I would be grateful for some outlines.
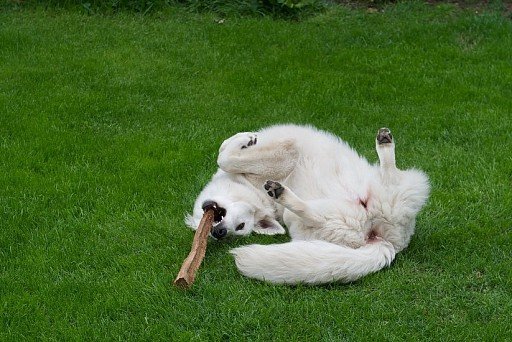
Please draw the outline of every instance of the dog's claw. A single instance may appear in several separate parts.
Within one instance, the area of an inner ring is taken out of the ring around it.
[[[387,128],[380,128],[379,130],[376,138],[379,145],[385,144],[389,144],[393,142],[393,137],[390,130]]]
[[[282,194],[284,190],[284,188],[280,183],[273,181],[268,180],[264,185],[265,190],[268,190],[267,194],[271,197],[278,199]]]

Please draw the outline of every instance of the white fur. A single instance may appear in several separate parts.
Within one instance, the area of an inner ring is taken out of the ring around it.
[[[265,179],[270,179],[283,183],[283,193],[275,201],[286,208],[283,217],[293,241],[289,243],[265,246],[256,245],[241,247],[232,250],[238,268],[245,276],[277,283],[303,283],[315,284],[336,281],[352,281],[383,268],[391,263],[396,253],[407,247],[415,228],[415,217],[428,198],[429,184],[425,174],[417,170],[401,171],[395,167],[395,143],[376,145],[381,165],[371,165],[344,142],[333,135],[310,127],[291,125],[271,126],[256,133],[240,133],[226,140],[221,147],[218,162],[221,169],[231,174],[242,174],[252,185],[263,184]],[[257,143],[249,145],[247,141],[254,141],[257,136]]]
[[[300,283],[315,284],[335,281],[348,282],[357,280],[361,275],[375,272],[389,265],[395,257],[395,251],[391,244],[386,242],[368,244],[357,249],[350,248],[319,240],[295,241],[283,244],[265,245],[252,245],[235,249],[230,252],[235,256],[236,265],[244,275],[261,280],[276,283]]]

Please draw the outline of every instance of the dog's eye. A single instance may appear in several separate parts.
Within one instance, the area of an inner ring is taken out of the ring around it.
[[[246,223],[241,223],[234,229],[237,231],[242,230],[244,228],[245,224]]]

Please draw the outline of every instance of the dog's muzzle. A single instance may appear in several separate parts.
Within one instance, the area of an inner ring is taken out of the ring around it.
[[[218,204],[214,201],[208,200],[204,202],[203,201],[202,207],[203,211],[206,211],[212,209],[214,210],[214,221],[219,223],[226,214],[226,209],[218,206]]]
[[[202,203],[202,209],[205,211],[213,209],[214,213],[214,222],[221,222],[223,218],[226,214],[226,209],[218,206],[218,204],[214,201],[208,200]],[[217,239],[221,239],[227,236],[227,229],[220,223],[212,228],[211,235]]]

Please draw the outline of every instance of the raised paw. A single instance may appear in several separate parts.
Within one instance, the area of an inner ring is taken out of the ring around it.
[[[284,187],[278,182],[268,180],[265,184],[264,187],[266,191],[267,189],[267,194],[271,197],[278,199],[282,194],[284,190]]]
[[[380,128],[377,135],[376,139],[378,144],[381,145],[385,144],[389,144],[393,142],[393,137],[390,130],[387,128]]]
[[[244,149],[251,146],[256,145],[257,141],[257,135],[255,133],[251,133],[248,135],[249,141],[247,143],[241,146],[241,149]]]
[[[250,132],[242,132],[237,134],[227,139],[222,143],[220,147],[219,152],[224,152],[225,150],[234,151],[239,151],[240,149],[244,149],[250,146],[255,145],[257,141],[257,137],[256,133]]]

